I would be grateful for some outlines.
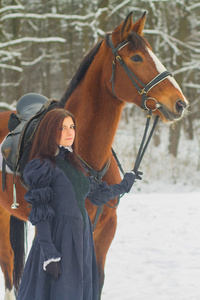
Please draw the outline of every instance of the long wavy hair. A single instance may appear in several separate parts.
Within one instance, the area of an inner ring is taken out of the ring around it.
[[[69,111],[62,109],[53,109],[46,114],[40,123],[37,130],[32,147],[29,159],[30,160],[37,158],[44,159],[46,158],[55,163],[55,155],[58,150],[59,143],[61,136],[61,130],[59,130],[62,126],[64,119],[68,117],[71,117],[74,123],[75,127],[75,134],[76,132],[76,125],[74,116]],[[82,166],[79,159],[78,159],[76,150],[77,146],[76,139],[77,141],[76,134],[75,135],[74,142],[72,146],[73,152],[66,152],[66,156],[69,161],[79,170],[83,170]]]

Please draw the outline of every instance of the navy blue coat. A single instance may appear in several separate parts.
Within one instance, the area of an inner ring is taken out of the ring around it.
[[[56,159],[57,165],[55,165],[48,160],[34,159],[28,163],[24,171],[24,181],[30,188],[26,194],[25,199],[32,207],[29,217],[30,222],[37,227],[37,234],[35,238],[26,263],[19,290],[17,300],[98,300],[98,277],[96,260],[90,219],[84,205],[86,196],[96,205],[103,205],[111,199],[124,193],[131,187],[135,179],[133,174],[128,173],[120,184],[109,186],[104,182],[99,185],[72,166],[66,159],[62,150]],[[60,261],[61,265],[61,274],[58,280],[54,280],[45,270],[45,264],[53,261]]]

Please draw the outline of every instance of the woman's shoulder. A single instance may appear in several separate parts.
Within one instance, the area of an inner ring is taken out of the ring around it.
[[[45,168],[49,167],[50,168],[54,168],[52,167],[56,164],[52,164],[54,163],[52,162],[47,158],[43,159],[39,158],[35,158],[35,159],[30,160],[27,164],[25,168],[30,168],[28,167],[35,168]]]
[[[51,182],[53,175],[55,167],[55,165],[48,159],[43,159],[37,158],[28,162],[24,170],[23,175],[24,180],[26,184],[30,186],[34,185],[45,186]]]

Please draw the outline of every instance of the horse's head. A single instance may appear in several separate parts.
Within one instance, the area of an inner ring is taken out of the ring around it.
[[[168,123],[174,122],[182,117],[187,106],[188,106],[188,102],[176,81],[166,69],[152,51],[150,46],[143,36],[143,30],[146,18],[145,12],[142,17],[134,24],[132,18],[132,13],[130,13],[122,24],[116,28],[112,34],[107,36],[107,44],[110,48],[110,54],[113,60],[111,81],[109,85],[110,92],[115,95],[115,97],[124,102],[134,103],[144,109],[151,109],[154,114],[161,116],[163,122]]]

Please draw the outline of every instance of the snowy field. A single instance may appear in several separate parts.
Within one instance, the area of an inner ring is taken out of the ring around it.
[[[121,202],[118,212],[118,227],[116,235],[109,252],[106,265],[106,277],[102,299],[105,300],[113,299],[118,300],[147,300],[151,299],[156,300],[200,300],[200,192],[193,193],[139,194],[126,196]]]
[[[182,190],[177,187],[169,187],[167,192],[163,193],[134,193],[134,189],[127,195],[122,198],[118,210],[118,225],[117,232],[109,251],[106,263],[106,277],[103,291],[102,300],[147,300],[151,299],[156,300],[200,300],[200,188],[189,192]],[[4,283],[2,273],[0,279],[0,300],[4,300]],[[139,182],[138,186],[143,184]]]

